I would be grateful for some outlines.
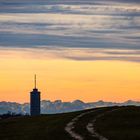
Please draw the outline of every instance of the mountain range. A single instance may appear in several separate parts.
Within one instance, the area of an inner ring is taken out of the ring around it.
[[[41,113],[44,114],[51,114],[60,113],[76,111],[81,110],[87,109],[100,107],[113,106],[130,106],[128,105],[140,106],[140,102],[136,101],[129,100],[125,102],[121,103],[111,102],[107,102],[100,100],[96,102],[90,102],[86,103],[82,101],[78,100],[77,100],[70,102],[64,102],[60,100],[53,101],[53,102],[49,100],[42,100],[41,103]],[[7,102],[3,101],[1,102],[0,103],[0,114],[5,114],[9,112],[15,113],[28,114],[29,114],[30,110],[30,104],[28,103],[24,103],[22,104],[14,102]]]

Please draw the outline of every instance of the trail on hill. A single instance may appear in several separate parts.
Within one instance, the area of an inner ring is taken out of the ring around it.
[[[74,130],[76,125],[77,125],[77,121],[81,118],[84,117],[89,114],[94,113],[97,111],[100,111],[98,110],[93,110],[91,111],[87,111],[89,112],[82,113],[71,120],[72,121],[68,123],[65,128],[65,131],[70,134],[71,137],[77,140],[85,140],[85,138]],[[89,119],[89,122],[87,126],[84,127],[88,130],[88,131],[92,137],[92,138],[94,137],[100,140],[106,140],[108,139],[104,137],[99,134],[100,133],[95,132],[94,125],[95,120],[96,122],[97,117],[103,116],[104,114],[105,113],[101,113],[100,115],[95,116],[95,117],[91,122]]]
[[[94,119],[90,121],[86,127],[88,131],[91,135],[93,137],[95,137],[99,139],[100,140],[109,140],[103,136],[97,132],[96,133],[95,127],[95,123],[97,119],[98,118],[99,118],[105,115],[107,113],[103,113],[98,115],[97,115]]]
[[[91,132],[91,136],[98,138],[100,140],[108,140],[108,139],[104,137],[97,132],[96,133],[95,127],[95,123],[98,118],[102,117],[107,114],[115,111],[120,110],[120,107],[119,109],[115,109],[108,111],[105,112],[98,115],[92,120],[90,121],[86,127],[89,132],[90,134]]]
[[[77,133],[73,130],[75,127],[75,125],[79,119],[79,118],[83,117],[83,116],[93,112],[95,111],[90,111],[88,112],[82,113],[71,120],[72,121],[68,123],[65,128],[66,132],[68,132],[69,133],[71,137],[75,138],[77,140],[84,140],[84,139],[81,135]]]
[[[100,109],[89,111],[82,113],[74,118],[66,125],[65,130],[66,132],[70,134],[71,137],[77,140],[84,140],[89,139],[87,140],[91,139],[94,140],[92,139],[98,140],[96,139],[101,140],[108,140],[107,138],[103,136],[95,130],[95,123],[98,118],[102,117],[108,113],[110,113],[114,111],[118,110],[118,108],[113,109],[111,108],[108,110]],[[80,120],[85,119],[86,119],[87,123],[82,126],[82,128],[80,126],[80,129],[86,128],[83,130],[84,134],[81,132],[82,133],[76,131],[76,127],[80,124],[77,123],[83,123],[81,120],[81,122],[78,120],[82,119]],[[90,118],[91,119],[87,120],[87,116],[89,117],[90,114]],[[86,135],[84,135],[85,134],[86,132]]]

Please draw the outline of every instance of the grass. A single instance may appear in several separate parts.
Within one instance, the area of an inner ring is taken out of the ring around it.
[[[0,122],[0,140],[45,140],[61,140],[62,138],[67,140],[71,139],[68,135],[64,130],[64,128],[67,122],[69,122],[73,117],[77,116],[80,112],[75,112],[77,113],[70,113],[54,115],[44,115],[36,117],[26,117],[14,118],[2,120]]]
[[[91,140],[89,139],[94,140],[96,140],[96,138],[93,138],[89,132],[87,130],[85,126],[87,126],[90,120],[94,120],[92,119],[97,115],[101,113],[105,113],[103,112],[113,109],[111,108],[99,108],[98,110],[98,108],[94,110],[96,112],[88,114],[82,117],[77,121],[77,125],[75,127],[74,131],[82,136],[87,140]]]
[[[100,118],[96,121],[96,128],[97,132],[101,133],[102,135],[106,137],[110,140],[140,140],[140,107],[136,107],[132,106],[130,107],[123,107],[118,110],[112,112],[107,114],[104,116]]]
[[[12,118],[0,120],[0,140],[74,140],[68,135],[70,134],[66,133],[64,129],[67,123],[71,121],[73,118],[82,113],[86,111],[79,111],[77,112],[60,114],[52,115],[43,115],[35,117],[24,117]],[[96,130],[104,136],[108,138],[110,139],[108,140],[136,140],[140,139],[140,107],[113,107],[114,108],[119,108],[119,110],[117,110],[111,113],[106,114],[105,116],[97,119],[96,124]],[[112,109],[112,107],[111,107],[107,108],[102,108],[96,109],[96,111],[92,113],[88,114],[81,118],[77,122],[74,130],[85,138],[85,140],[94,140],[87,131],[85,126],[87,125],[89,121],[93,119],[96,115]],[[90,110],[85,110],[88,111]]]

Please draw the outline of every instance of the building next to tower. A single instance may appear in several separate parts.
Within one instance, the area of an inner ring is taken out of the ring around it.
[[[35,76],[35,80],[34,78],[35,82],[35,86],[33,90],[33,91],[30,92],[30,114],[31,116],[35,116],[40,115],[40,93],[36,87],[36,74]]]

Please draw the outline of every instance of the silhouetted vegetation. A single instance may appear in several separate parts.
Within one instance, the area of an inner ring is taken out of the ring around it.
[[[0,115],[0,119],[14,118],[17,117],[25,116],[29,116],[29,114],[25,114],[25,115],[18,113],[19,114],[12,112],[9,111],[5,114]]]

